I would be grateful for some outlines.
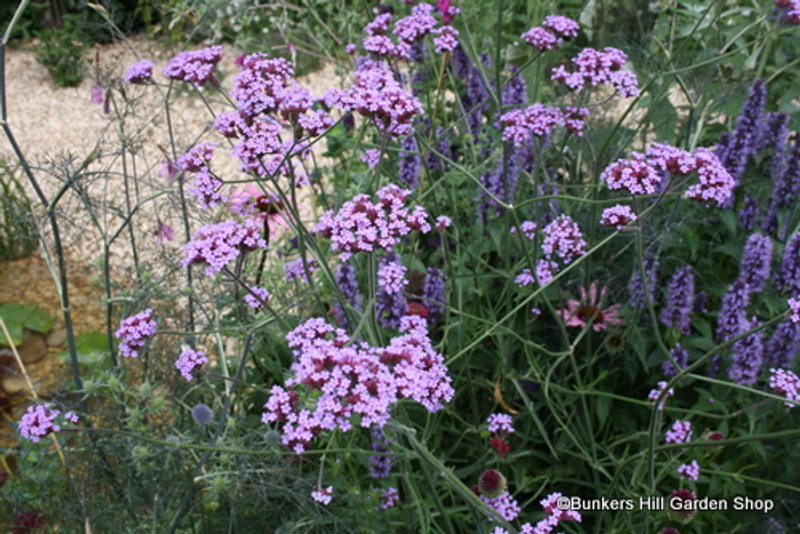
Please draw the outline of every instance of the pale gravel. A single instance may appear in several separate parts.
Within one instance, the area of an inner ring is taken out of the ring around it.
[[[30,50],[6,50],[6,92],[8,123],[28,162],[33,166],[44,194],[51,199],[71,174],[92,154],[99,156],[83,170],[78,186],[89,195],[82,196],[74,189],[59,202],[66,242],[72,259],[77,266],[96,263],[103,253],[101,231],[112,235],[122,222],[125,203],[125,182],[122,178],[123,163],[118,151],[123,139],[136,155],[127,154],[125,163],[128,176],[136,178],[127,181],[132,201],[141,200],[142,204],[134,221],[139,234],[140,261],[156,262],[167,256],[173,258],[180,255],[185,242],[175,194],[163,194],[177,189],[167,184],[158,174],[170,145],[163,99],[167,81],[160,71],[171,55],[141,37],[95,49],[89,54],[89,74],[77,88],[58,88]],[[238,162],[231,157],[228,141],[210,129],[214,118],[201,99],[191,93],[187,84],[176,83],[170,108],[178,156],[197,141],[216,141],[218,145],[211,169],[227,181],[247,180],[238,170]],[[114,102],[119,110],[124,110],[124,133],[119,130],[120,121],[110,121],[115,113],[103,114],[103,106],[91,102],[91,90],[96,83],[105,88],[123,86],[132,105],[127,107],[116,94]],[[120,81],[128,66],[142,58],[155,62],[154,76],[159,86],[126,86]],[[321,70],[297,81],[317,97],[332,87],[341,87],[343,79],[330,64]],[[111,249],[117,272],[129,272],[133,262],[127,232],[123,232]],[[233,64],[238,51],[227,48],[218,68],[223,90],[227,95],[238,68]],[[155,246],[155,236],[161,222],[175,228],[175,240],[162,247]],[[193,229],[219,215],[219,209],[204,211],[193,209],[190,224]],[[203,89],[214,113],[231,108],[222,96],[209,89]],[[6,136],[0,136],[0,158],[13,165],[17,160]],[[88,197],[103,208],[96,210],[101,216],[94,223],[83,200]],[[313,199],[306,194],[303,198],[309,222],[319,215],[312,210]],[[34,205],[40,204],[30,185],[24,181]],[[187,195],[188,204],[195,205],[194,197]]]

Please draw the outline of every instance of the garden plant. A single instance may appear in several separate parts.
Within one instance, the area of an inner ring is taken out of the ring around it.
[[[247,54],[233,52],[224,32],[205,26],[158,67],[150,56],[97,81],[94,96],[108,117],[110,135],[52,167],[29,163],[5,113],[21,95],[0,93],[3,131],[14,147],[15,181],[26,184],[42,254],[49,258],[65,317],[69,376],[62,390],[20,407],[13,424],[19,443],[0,469],[0,525],[14,532],[343,532],[629,533],[798,532],[800,372],[795,356],[800,352],[800,113],[800,0],[656,1],[326,1],[289,3],[316,24],[335,19],[338,29],[309,42],[258,51],[258,38],[247,39]],[[78,240],[95,233],[100,244],[90,268],[104,294],[105,336],[87,352],[72,327],[68,258],[63,244],[75,230],[77,210],[84,221]],[[338,61],[343,77],[338,87],[314,95],[298,81],[292,59],[298,45]],[[139,144],[156,129],[168,135],[158,166],[145,166]],[[195,101],[207,127],[188,131],[172,109],[181,100]],[[257,23],[258,3],[237,2],[245,29]],[[161,102],[157,116],[142,113],[148,98]]]

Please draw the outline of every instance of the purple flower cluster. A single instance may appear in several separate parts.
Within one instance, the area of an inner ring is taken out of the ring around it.
[[[540,51],[546,51],[560,46],[566,38],[576,37],[580,28],[579,24],[575,21],[567,17],[558,15],[549,15],[545,19],[540,27],[534,27],[522,34],[521,38],[527,43]]]
[[[399,19],[395,24],[393,32],[396,35],[404,42],[410,44],[422,39],[426,35],[432,33],[438,21],[431,14],[435,8],[431,5],[426,3],[420,3],[412,8],[412,12],[409,16]]]
[[[780,267],[775,276],[775,285],[780,290],[795,295],[800,294],[800,230],[793,235],[785,246]]]
[[[41,438],[45,437],[51,433],[61,431],[60,424],[56,424],[56,419],[61,415],[60,411],[52,407],[52,403],[45,403],[39,405],[29,406],[20,420],[18,429],[21,436],[34,442],[39,442]],[[63,418],[72,423],[78,423],[78,416],[71,412],[68,412],[64,414]]]
[[[699,183],[693,184],[686,191],[685,196],[708,205],[713,199],[719,206],[727,201],[732,193],[735,181],[713,153],[705,148],[699,148],[692,153],[661,143],[654,143],[645,154],[633,152],[631,159],[620,159],[608,166],[599,178],[606,182],[610,190],[624,189],[633,194],[653,194],[659,191],[663,175],[658,171],[666,171],[674,175],[685,175],[696,172]]]
[[[716,153],[722,163],[735,180],[741,175],[750,156],[756,152],[762,135],[764,109],[767,96],[767,90],[763,80],[758,79],[749,90],[749,96],[743,106],[735,128],[731,133],[723,137],[717,147]]]
[[[694,304],[694,276],[690,266],[684,266],[676,271],[670,281],[668,288],[667,302],[660,315],[660,320],[665,326],[678,327],[682,334],[690,334],[690,314],[693,310]]]
[[[601,216],[600,223],[602,225],[616,228],[616,230],[620,231],[632,222],[637,221],[637,216],[629,206],[618,204],[617,205],[604,209]]]
[[[572,90],[581,90],[587,83],[593,86],[604,84],[609,84],[613,86],[620,97],[628,97],[639,96],[638,83],[635,73],[629,70],[622,70],[628,56],[621,50],[611,47],[606,47],[602,52],[591,48],[585,48],[575,57],[571,61],[573,65],[573,70],[569,71],[566,65],[561,65],[553,69],[552,80],[563,83]]]
[[[525,238],[529,241],[531,241],[535,239],[538,228],[538,224],[533,221],[523,221],[520,225],[519,230]],[[510,228],[510,233],[513,235],[519,231],[515,225]]]
[[[496,433],[503,432],[509,434],[516,432],[512,424],[513,420],[511,415],[499,413],[494,413],[489,416],[486,421],[487,425],[487,430],[492,433]]]
[[[210,276],[223,270],[227,265],[241,254],[267,246],[256,223],[249,219],[243,224],[236,221],[228,220],[221,223],[206,225],[195,232],[192,240],[187,243],[185,247],[184,267],[198,263],[204,263],[208,265],[205,271],[206,276]]]
[[[668,383],[665,381],[661,381],[657,383],[658,388],[650,391],[648,395],[648,400],[655,403],[659,397],[666,388]],[[662,399],[657,408],[659,411],[663,411],[665,405],[668,398],[674,395],[674,389],[672,388],[667,391],[667,392]]]
[[[747,284],[751,292],[758,292],[762,291],[766,282],[770,277],[772,258],[772,252],[773,246],[770,238],[757,233],[751,235],[748,239],[746,243],[741,261],[740,273],[739,277],[743,282]]]
[[[422,114],[424,110],[420,101],[414,96],[406,92],[397,81],[388,66],[380,63],[370,62],[355,72],[355,83],[350,87],[343,90],[335,90],[328,93],[329,103],[335,103],[347,110],[354,111],[372,120],[380,132],[387,136],[398,137],[413,133],[412,121],[418,115]]]
[[[763,362],[764,348],[763,331],[758,331],[734,342],[731,348],[731,354],[732,364],[728,371],[729,378],[738,384],[751,386],[757,381]],[[745,331],[757,328],[761,323],[754,318],[749,322],[742,323],[740,334]]]
[[[283,266],[284,274],[287,281],[291,282],[296,280],[300,280],[306,283],[309,282],[306,270],[307,265],[309,275],[317,270],[318,266],[317,262],[312,258],[304,262],[303,258],[301,257],[294,260],[285,262]]]
[[[312,109],[314,101],[307,90],[293,82],[294,71],[291,64],[283,58],[271,58],[263,53],[256,53],[244,57],[241,70],[234,80],[234,86],[230,93],[237,106],[237,111],[223,113],[217,116],[214,127],[225,136],[239,139],[232,153],[242,162],[242,170],[263,177],[271,177],[278,174],[291,177],[297,185],[307,184],[308,178],[301,164],[291,156],[306,157],[309,138],[319,136],[332,126],[333,121],[325,110]],[[292,134],[282,140],[280,123],[287,124],[292,127]]]
[[[263,302],[268,302],[271,293],[266,289],[258,286],[253,286],[249,288],[250,293],[249,293],[244,296],[244,300],[247,305],[256,310],[262,307]]]
[[[572,220],[567,214],[561,214],[543,229],[544,237],[541,247],[548,260],[555,254],[559,256],[566,265],[574,259],[584,254],[585,250],[586,244],[581,231],[576,222]]]
[[[796,354],[800,353],[800,306],[797,306],[798,311],[791,317],[783,320],[778,323],[772,336],[766,343],[764,347],[764,355],[767,360],[766,364],[776,367],[782,367],[789,368],[793,365]]]
[[[195,174],[195,179],[189,191],[197,197],[201,208],[206,209],[227,201],[219,192],[222,182],[211,173],[209,165],[212,158],[216,143],[210,142],[203,142],[194,146],[177,160],[177,166],[185,172]]]
[[[375,300],[375,317],[379,324],[386,328],[399,328],[402,319],[408,312],[408,303],[402,290],[407,284],[405,277],[405,269],[402,265],[399,254],[393,253],[380,259],[378,270],[379,277]]]
[[[123,357],[137,357],[139,351],[145,344],[148,339],[156,334],[156,323],[151,315],[153,310],[148,309],[135,315],[122,320],[118,329],[115,333],[115,337],[122,339],[119,346],[121,352]]]
[[[387,454],[377,454],[370,456],[368,460],[370,476],[374,478],[388,478],[392,467],[393,457]],[[381,429],[377,428],[372,431],[373,438],[371,446],[373,452],[382,453],[386,453],[390,452],[389,443],[385,437]]]
[[[444,277],[444,273],[439,269],[435,267],[427,268],[427,272],[423,286],[421,299],[425,307],[428,309],[429,315],[428,319],[432,323],[440,321],[444,315],[446,299],[446,283]]]
[[[340,291],[346,302],[356,310],[361,311],[361,296],[358,286],[355,268],[347,263],[342,263],[336,272],[334,277]],[[348,323],[347,316],[343,308],[336,298],[333,303],[332,312],[333,316],[340,325],[348,327],[353,326]]]
[[[670,430],[665,434],[665,442],[669,444],[678,444],[687,442],[691,440],[692,430],[691,422],[676,420]]]
[[[560,521],[573,521],[582,522],[582,515],[577,511],[569,509],[563,509],[564,507],[559,504],[564,496],[560,492],[556,492],[549,495],[540,501],[545,513],[545,517],[533,526],[528,523],[524,524],[520,530],[521,534],[551,534]]]
[[[453,51],[459,44],[458,38],[459,32],[454,27],[447,25],[434,30],[436,37],[433,38],[436,53],[442,53],[446,51]]]
[[[380,264],[377,274],[378,279],[377,284],[380,289],[389,293],[401,293],[404,287],[408,285],[408,281],[406,278],[407,269],[398,261],[389,261]]]
[[[769,385],[777,394],[785,396],[790,402],[785,403],[788,407],[793,407],[800,403],[800,379],[794,372],[779,368],[770,368],[770,376]]]
[[[746,318],[746,309],[750,302],[750,293],[749,286],[741,279],[737,279],[729,288],[723,297],[717,321],[717,338],[721,341],[727,341],[737,336],[745,330]]]
[[[688,364],[689,360],[689,354],[687,350],[679,344],[668,351],[672,357],[681,369],[685,368]],[[672,377],[677,375],[678,371],[670,360],[665,360],[662,365],[662,370],[665,376]]]
[[[367,164],[369,168],[373,168],[377,166],[380,162],[381,156],[382,154],[380,150],[376,149],[368,149],[363,153],[361,160]]]
[[[282,443],[297,453],[305,451],[313,438],[326,430],[339,429],[346,432],[353,427],[352,418],[357,417],[362,427],[376,426],[381,429],[389,419],[391,406],[400,399],[410,399],[420,403],[430,412],[438,411],[454,394],[442,355],[435,351],[428,336],[426,320],[410,314],[401,320],[400,335],[392,339],[387,347],[373,347],[364,342],[353,344],[343,329],[335,329],[319,317],[308,320],[286,335],[295,356],[291,369],[295,375],[285,383],[288,390],[280,386],[273,386],[261,420],[265,423],[282,422]],[[316,398],[313,408],[307,403]]]
[[[148,60],[142,60],[130,66],[125,75],[124,78],[125,83],[130,84],[144,84],[152,80],[154,64]]]
[[[214,84],[218,83],[214,73],[214,67],[221,60],[223,52],[222,46],[213,46],[208,48],[199,50],[181,52],[172,58],[163,70],[163,74],[168,77],[174,79],[192,83],[197,86],[202,86],[210,82]]]
[[[696,460],[694,460],[689,464],[682,464],[677,470],[678,474],[680,478],[692,480],[697,481],[699,477],[700,466]]]
[[[411,192],[391,184],[376,192],[377,202],[371,202],[368,195],[360,194],[344,204],[335,216],[331,210],[323,216],[314,231],[326,238],[333,240],[333,249],[342,252],[342,259],[346,259],[358,251],[370,252],[376,249],[389,250],[399,243],[400,238],[415,230],[426,233],[431,230],[426,210],[421,206],[415,206],[412,212],[403,205]]]
[[[481,494],[479,496],[481,500],[492,508],[503,518],[508,521],[513,521],[520,514],[521,510],[520,506],[511,494],[506,491],[498,496],[491,498]]]
[[[566,107],[564,111],[556,107],[543,105],[538,103],[527,107],[515,109],[505,113],[500,117],[500,121],[503,126],[503,140],[511,143],[515,146],[520,146],[533,136],[541,138],[549,135],[559,126],[565,126],[571,133],[581,136],[583,132],[585,118],[589,116],[589,111],[585,108]]]
[[[791,319],[793,323],[800,323],[800,299],[791,298],[786,301],[789,306],[791,311]]]
[[[333,487],[329,486],[326,488],[320,488],[312,492],[311,495],[313,500],[319,503],[327,506],[332,500],[332,495]]]
[[[393,487],[391,487],[381,494],[381,498],[382,502],[376,508],[377,510],[381,510],[390,508],[394,506],[399,499],[399,493],[397,489]]]
[[[660,263],[655,257],[648,256],[644,258],[643,269],[645,274],[647,285],[647,294],[645,294],[645,286],[642,280],[641,271],[638,267],[635,268],[629,285],[630,301],[631,305],[638,308],[643,308],[647,302],[655,303],[655,292],[657,281],[657,274]]]
[[[401,144],[403,151],[398,159],[398,175],[399,181],[403,186],[411,189],[415,189],[419,182],[420,171],[422,160],[419,154],[418,145],[414,135],[408,135],[402,139]]]
[[[182,352],[176,361],[175,366],[180,372],[183,377],[188,381],[193,380],[195,370],[208,362],[208,359],[202,351],[197,351],[189,349]]]

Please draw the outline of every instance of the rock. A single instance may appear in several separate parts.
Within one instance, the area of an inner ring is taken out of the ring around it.
[[[38,362],[44,358],[48,352],[48,348],[45,336],[39,333],[25,329],[23,332],[23,343],[18,349],[19,354],[21,359],[26,365]]]
[[[2,388],[5,393],[9,395],[13,395],[21,392],[27,390],[27,384],[24,378],[13,376],[6,376],[1,380]]]
[[[66,343],[67,335],[66,328],[59,328],[53,330],[47,337],[47,345],[51,347],[56,347],[64,345]]]

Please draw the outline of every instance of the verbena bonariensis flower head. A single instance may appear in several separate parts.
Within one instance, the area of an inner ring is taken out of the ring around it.
[[[28,407],[25,413],[20,420],[18,429],[21,436],[34,442],[39,442],[39,440],[53,432],[59,432],[61,429],[60,424],[65,420],[72,423],[78,423],[78,418],[73,412],[68,412],[64,414],[61,423],[56,422],[62,412],[54,408],[51,402]]]
[[[333,487],[329,486],[326,488],[320,488],[317,490],[311,492],[312,499],[319,503],[327,506],[332,500],[332,495]]]
[[[581,230],[575,221],[565,214],[561,214],[543,229],[544,237],[541,247],[547,258],[551,258],[557,254],[566,264],[574,259],[585,254],[586,241],[583,238]]]
[[[148,309],[137,314],[122,320],[118,329],[115,333],[115,337],[122,339],[119,346],[121,352],[123,357],[137,357],[139,351],[145,344],[148,339],[156,334],[156,323],[151,315],[153,310]]]
[[[512,521],[517,518],[517,517],[521,511],[519,504],[509,492],[505,491],[499,495],[492,498],[482,494],[478,496],[488,505],[492,508],[502,517],[507,521]]]
[[[721,207],[731,196],[736,183],[734,179],[722,164],[714,153],[707,149],[702,147],[695,150],[693,154],[697,164],[697,176],[700,182],[689,186],[685,194],[686,197],[702,203],[708,206],[713,201]]]
[[[210,276],[223,270],[227,265],[241,254],[266,247],[266,243],[260,233],[260,229],[255,222],[248,220],[243,224],[233,220],[229,220],[220,223],[207,225],[196,231],[193,235],[193,239],[186,244],[183,265],[187,266],[199,263],[204,263],[208,265],[205,271],[206,276]]]
[[[376,192],[377,202],[371,202],[366,194],[356,195],[351,201],[347,201],[335,216],[331,210],[324,215],[314,229],[320,235],[333,241],[333,250],[342,252],[342,259],[345,260],[358,251],[372,252],[377,249],[389,251],[398,244],[401,238],[416,230],[426,234],[431,230],[426,210],[421,206],[415,206],[413,210],[406,208],[404,204],[411,192],[390,183]]]
[[[606,182],[609,189],[614,190],[624,189],[633,194],[655,194],[663,178],[644,154],[634,152],[631,159],[619,159],[607,167],[600,176],[600,179]]]
[[[692,480],[697,481],[699,477],[700,466],[696,460],[692,460],[691,464],[682,464],[677,470],[678,474],[680,478]]]
[[[195,370],[208,362],[208,359],[202,351],[197,351],[189,349],[182,352],[176,361],[175,366],[180,372],[183,377],[188,381],[193,380]]]
[[[209,166],[214,154],[216,143],[210,142],[203,142],[195,145],[177,160],[177,166],[186,173],[195,173],[195,179],[188,191],[198,197],[200,208],[205,209],[222,203],[226,199],[218,192],[223,183],[211,173]]]
[[[789,402],[784,403],[790,407],[796,407],[800,401],[800,378],[793,372],[789,370],[778,368],[771,368],[769,385],[777,394],[785,396]]]
[[[730,379],[739,384],[749,386],[755,384],[758,378],[762,367],[764,354],[763,331],[758,331],[736,341],[731,348],[731,355],[732,363],[728,371],[728,375]],[[762,324],[754,318],[749,322],[745,323],[742,331],[754,329]]]
[[[350,87],[343,90],[334,92],[332,100],[345,109],[354,111],[372,120],[382,134],[393,137],[408,135],[413,133],[412,120],[424,112],[421,102],[415,97],[404,90],[396,80],[393,74],[385,64],[372,62],[355,72],[355,83]]]
[[[410,399],[420,403],[430,412],[438,411],[454,394],[442,355],[435,351],[428,336],[426,321],[419,316],[407,315],[400,320],[400,334],[385,347],[374,347],[364,342],[351,344],[344,330],[335,328],[320,318],[309,319],[286,336],[295,356],[291,369],[294,376],[285,383],[288,390],[280,386],[273,386],[262,417],[263,423],[282,422],[282,443],[298,453],[303,452],[314,437],[327,430],[349,431],[353,425],[351,419],[357,417],[361,426],[382,428],[389,419],[391,406],[399,399]],[[317,399],[313,406],[302,401],[300,396]]]
[[[690,315],[694,306],[694,275],[690,266],[684,266],[677,270],[670,281],[668,288],[667,301],[665,306],[660,315],[660,320],[665,326],[678,327],[682,334],[690,334]]]
[[[601,216],[600,224],[604,226],[614,227],[616,230],[621,231],[632,222],[637,221],[637,216],[629,206],[618,204],[617,205],[604,209]]]
[[[565,126],[565,120],[563,112],[558,108],[537,103],[525,108],[515,109],[504,114],[500,118],[503,128],[503,140],[516,146],[520,146],[533,137],[545,137],[554,131],[557,126]]]
[[[511,415],[499,413],[493,413],[486,420],[488,432],[510,434],[516,432],[512,424],[513,420]]]
[[[573,521],[582,522],[582,517],[580,513],[574,510],[568,509],[559,504],[563,502],[561,498],[565,496],[559,492],[555,492],[540,500],[540,504],[545,512],[545,518],[539,521],[531,532],[534,534],[545,533],[549,534],[560,521]]]
[[[766,282],[770,278],[773,245],[769,237],[757,233],[751,235],[748,239],[744,248],[743,255],[741,260],[740,273],[739,277],[747,284],[752,292],[758,292],[762,291]]]
[[[170,60],[168,64],[163,70],[163,74],[168,77],[174,79],[189,82],[201,87],[210,81],[213,85],[217,83],[214,71],[215,65],[221,60],[223,52],[222,46],[217,45],[205,49],[180,52]]]
[[[604,84],[610,84],[616,89],[618,96],[623,97],[639,96],[637,77],[632,71],[622,69],[628,57],[623,51],[612,47],[606,47],[602,52],[591,48],[586,48],[571,60],[573,71],[568,70],[566,65],[561,65],[553,69],[552,80],[563,83],[573,90],[580,90],[587,83],[593,86]]]
[[[448,25],[439,28],[433,31],[436,35],[433,39],[435,50],[438,53],[453,51],[459,44],[458,38],[459,32],[453,27]]]
[[[588,293],[584,288],[580,288],[581,300],[567,299],[567,308],[563,310],[558,310],[554,312],[565,321],[566,326],[585,328],[590,324],[594,331],[600,331],[608,329],[609,327],[624,324],[617,316],[622,304],[614,304],[602,310],[602,302],[606,293],[605,286],[598,292],[597,282],[593,282],[590,286]]]
[[[661,381],[657,383],[658,388],[650,391],[648,395],[648,400],[655,403],[659,397],[666,388],[668,383],[665,381]],[[665,405],[668,398],[674,395],[674,389],[670,388],[664,395],[661,401],[658,405],[657,410],[663,411]]]
[[[684,443],[691,440],[692,430],[691,422],[676,420],[670,430],[665,434],[665,443],[672,444]]]
[[[133,64],[129,67],[124,78],[125,83],[130,84],[144,84],[152,81],[152,79],[154,64],[148,60],[143,60]]]
[[[422,39],[426,35],[432,32],[438,23],[436,19],[431,14],[435,8],[431,5],[426,3],[420,3],[412,8],[412,14],[406,17],[400,19],[395,23],[393,33],[403,41],[410,44]]]
[[[546,17],[541,27],[534,27],[522,34],[521,38],[527,43],[540,51],[546,51],[560,46],[566,38],[576,37],[580,28],[579,24],[573,20],[567,17],[558,15],[551,15]]]

